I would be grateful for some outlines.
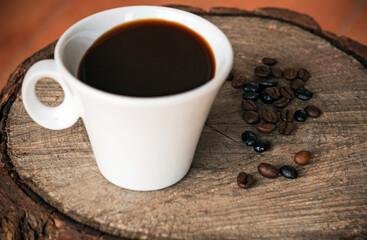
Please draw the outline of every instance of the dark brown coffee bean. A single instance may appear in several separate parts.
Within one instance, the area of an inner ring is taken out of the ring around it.
[[[282,108],[286,106],[290,101],[288,98],[283,97],[279,99],[274,102],[274,106],[278,108]]]
[[[252,100],[248,100],[246,99],[242,101],[242,108],[247,111],[256,111],[257,109],[256,105]]]
[[[240,88],[244,86],[246,82],[246,80],[247,80],[245,76],[237,75],[235,75],[231,83],[232,87],[236,88]]]
[[[237,177],[237,182],[238,186],[244,189],[246,189],[250,187],[254,181],[254,180],[253,176],[244,172],[240,172],[238,176]]]
[[[227,77],[226,80],[227,81],[232,81],[236,73],[236,72],[233,68]]]
[[[310,74],[309,71],[303,68],[300,68],[298,71],[298,78],[304,80],[302,81],[306,81],[310,78]]]
[[[243,115],[243,118],[247,123],[252,124],[258,123],[260,121],[260,117],[259,113],[258,113],[254,111],[245,111]]]
[[[284,78],[288,80],[292,80],[296,78],[297,76],[297,71],[295,69],[291,68],[286,68],[283,72],[283,74]]]
[[[278,177],[279,173],[279,170],[274,166],[270,164],[266,163],[262,163],[258,166],[258,170],[261,175],[267,178],[274,178]]]
[[[275,125],[271,123],[266,123],[268,124],[258,124],[257,123],[256,128],[259,132],[266,133],[271,133],[276,127]]]
[[[301,151],[296,154],[295,153],[294,160],[295,162],[300,165],[304,165],[308,163],[310,161],[311,157],[311,153],[308,151],[304,150],[302,151]]]
[[[309,105],[303,110],[305,110],[308,116],[315,118],[319,117],[321,113],[321,110],[317,107],[313,105]]]
[[[293,124],[291,122],[287,122],[283,121],[282,122],[278,124],[278,130],[281,134],[286,135],[290,135],[293,129]]]
[[[265,92],[269,94],[273,99],[279,99],[281,95],[280,96],[280,92],[278,88],[279,87],[274,86],[276,87],[269,87],[265,88]]]
[[[299,79],[296,79],[292,81],[291,86],[292,89],[295,90],[298,88],[303,88],[305,84],[304,85],[304,81]]]
[[[254,71],[254,73],[257,77],[261,77],[264,78],[269,76],[270,75],[270,71],[269,67],[265,66],[257,66]]]
[[[266,57],[262,59],[262,62],[266,65],[270,65],[268,66],[273,65],[277,63],[277,60],[273,58]]]
[[[283,75],[283,72],[280,68],[273,66],[270,67],[271,75],[272,77],[279,78]]]
[[[293,110],[285,109],[281,111],[280,116],[281,120],[287,122],[293,122],[294,116],[294,112]]]
[[[287,98],[291,100],[295,97],[294,91],[291,88],[287,87],[281,87],[280,89],[280,93],[282,96]]]
[[[276,123],[278,120],[278,116],[274,109],[270,108],[266,108],[268,109],[264,109],[261,113],[263,120],[268,123]]]

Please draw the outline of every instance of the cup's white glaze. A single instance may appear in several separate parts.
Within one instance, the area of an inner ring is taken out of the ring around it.
[[[63,34],[56,45],[54,60],[43,60],[33,65],[26,75],[22,87],[23,103],[30,116],[39,124],[44,127],[55,130],[70,127],[81,117],[85,125],[99,169],[105,178],[121,187],[134,190],[155,190],[167,187],[181,180],[189,170],[203,126],[215,97],[231,69],[233,60],[233,54],[231,46],[225,35],[215,26],[203,18],[187,12],[166,7],[144,6],[131,6],[104,11],[90,16],[76,23]],[[75,77],[80,60],[86,51],[98,37],[116,25],[133,20],[157,18],[181,23],[194,30],[206,39],[213,51],[216,64],[215,77],[208,82],[192,90],[172,95],[157,97],[133,97],[111,94],[88,86]],[[42,77],[49,77],[55,79],[62,87],[65,95],[64,102],[56,107],[47,107],[38,100],[35,91],[35,85]]]

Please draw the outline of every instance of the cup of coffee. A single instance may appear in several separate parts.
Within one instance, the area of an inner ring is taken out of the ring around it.
[[[227,38],[217,27],[203,18],[187,12],[166,7],[146,6],[132,6],[108,10],[90,16],[76,23],[63,34],[57,43],[53,60],[43,60],[33,65],[26,74],[22,87],[23,104],[32,119],[43,127],[55,130],[67,128],[73,125],[78,119],[82,118],[91,143],[98,167],[104,177],[111,182],[123,188],[142,191],[162,189],[174,184],[184,177],[190,168],[202,129],[216,95],[230,72],[233,60],[233,51]],[[53,107],[46,106],[40,102],[36,95],[35,84],[44,77],[55,79],[64,90],[64,100],[59,106]]]

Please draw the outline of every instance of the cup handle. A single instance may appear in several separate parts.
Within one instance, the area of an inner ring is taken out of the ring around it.
[[[57,68],[54,60],[43,60],[36,63],[30,68],[25,77],[22,86],[22,93],[23,103],[27,112],[33,120],[43,127],[54,130],[58,130],[70,127],[77,121],[80,116],[77,107],[79,106],[75,98],[64,82],[62,77]],[[64,101],[59,105],[55,107],[46,106],[40,101],[36,95],[36,83],[43,78],[50,78],[55,80],[62,88],[64,92]]]

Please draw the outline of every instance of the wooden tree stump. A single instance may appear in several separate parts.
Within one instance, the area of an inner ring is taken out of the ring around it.
[[[297,69],[303,67],[309,70],[312,76],[306,83],[306,87],[314,92],[314,97],[308,102],[294,100],[291,105],[294,109],[302,109],[310,103],[322,108],[322,115],[316,119],[309,118],[305,123],[296,123],[294,132],[289,136],[284,136],[275,131],[269,134],[258,134],[259,138],[271,140],[272,150],[259,154],[241,142],[241,133],[246,130],[256,131],[254,126],[247,124],[242,120],[241,97],[242,91],[231,87],[230,82],[226,82],[216,99],[202,134],[191,169],[185,178],[174,186],[159,191],[145,192],[130,191],[114,186],[102,177],[97,168],[85,129],[81,120],[71,128],[59,131],[53,131],[42,128],[30,119],[23,106],[19,90],[25,73],[34,62],[51,57],[56,43],[51,44],[22,63],[11,76],[1,96],[1,131],[2,143],[0,177],[0,239],[104,239],[115,238],[184,239],[276,239],[280,238],[301,239],[342,238],[367,239],[367,80],[367,48],[345,37],[339,37],[323,31],[310,17],[282,9],[260,9],[250,12],[237,9],[213,8],[209,13],[199,9],[176,6],[200,14],[223,30],[230,40],[235,52],[234,69],[244,76],[253,77],[253,71],[265,56],[277,58],[281,68],[292,67]],[[291,180],[280,177],[276,179],[266,179],[257,173],[257,167],[263,161],[279,166],[294,165],[299,171],[299,179]],[[37,86],[39,97],[50,105],[62,101],[62,92],[54,82],[46,79]],[[236,177],[241,170],[254,175],[256,182],[250,189],[244,190],[237,186]],[[311,150],[313,157],[310,164],[297,167],[293,161],[294,153],[304,149]],[[281,84],[286,84],[286,80],[280,80]],[[266,107],[259,103],[259,109]]]

